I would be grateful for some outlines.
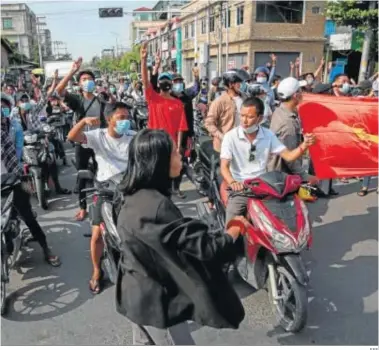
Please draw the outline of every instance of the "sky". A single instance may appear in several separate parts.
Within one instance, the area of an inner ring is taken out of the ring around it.
[[[85,61],[90,61],[94,55],[100,56],[102,50],[116,46],[116,37],[120,46],[127,47],[131,47],[129,28],[133,17],[128,14],[121,18],[110,18],[102,19],[98,17],[98,8],[115,7],[122,7],[124,11],[131,11],[134,9],[145,6],[151,8],[158,1],[148,1],[144,0],[136,1],[76,1],[68,0],[44,1],[26,0],[22,1],[12,0],[3,3],[26,3],[37,16],[46,16],[46,28],[51,30],[52,41],[61,41],[67,43],[67,51],[72,54],[73,58],[82,56]]]

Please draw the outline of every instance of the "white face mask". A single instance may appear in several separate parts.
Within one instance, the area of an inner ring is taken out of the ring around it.
[[[243,128],[243,129],[246,134],[251,134],[255,132],[259,129],[259,126],[256,124],[253,125],[247,128]]]
[[[265,77],[257,77],[257,83],[258,83],[262,84],[267,82],[267,78]]]

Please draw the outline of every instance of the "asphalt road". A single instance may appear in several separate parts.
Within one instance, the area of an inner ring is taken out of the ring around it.
[[[378,198],[375,191],[363,198],[357,198],[358,182],[337,186],[341,195],[331,200],[320,200],[309,206],[314,227],[314,244],[312,250],[304,255],[311,278],[309,294],[309,319],[306,329],[298,335],[286,334],[276,326],[268,301],[267,293],[263,291],[254,291],[237,278],[232,279],[246,307],[246,316],[239,330],[216,330],[191,324],[192,333],[197,345],[378,345]],[[57,270],[44,263],[38,246],[33,242],[24,254],[17,270],[13,271],[8,289],[11,293],[9,300],[9,313],[1,322],[1,345],[130,345],[132,340],[129,321],[115,311],[114,287],[110,286],[95,298],[88,290],[88,282],[91,272],[89,253],[89,239],[82,235],[90,230],[89,222],[78,223],[73,220],[77,207],[77,196],[73,195],[51,200],[49,210],[45,212],[38,210],[40,221],[48,235],[48,240],[54,251],[60,255],[63,263]],[[200,199],[190,184],[186,183],[187,200],[177,203],[185,215],[196,215],[195,203]],[[62,168],[61,175],[62,183],[67,187],[74,187],[75,176],[72,168]]]

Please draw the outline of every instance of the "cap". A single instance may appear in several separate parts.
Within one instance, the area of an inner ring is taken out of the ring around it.
[[[303,80],[301,81],[298,80],[292,77],[290,77],[283,79],[279,84],[279,85],[277,89],[278,96],[282,99],[286,99],[290,97],[300,90],[300,88],[306,86],[307,82]]]
[[[172,77],[173,82],[175,80],[184,80],[182,76],[179,74],[174,74]]]
[[[269,69],[264,66],[262,66],[257,68],[256,68],[254,72],[254,74],[262,73],[262,72],[266,74],[268,76],[270,73]]]
[[[169,79],[167,80],[172,80],[172,78],[171,74],[167,72],[164,72],[160,74],[158,78],[158,80]]]

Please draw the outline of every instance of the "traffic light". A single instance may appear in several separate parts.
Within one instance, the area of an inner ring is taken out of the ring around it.
[[[121,8],[100,8],[99,11],[99,17],[102,18],[123,17],[123,9]]]

